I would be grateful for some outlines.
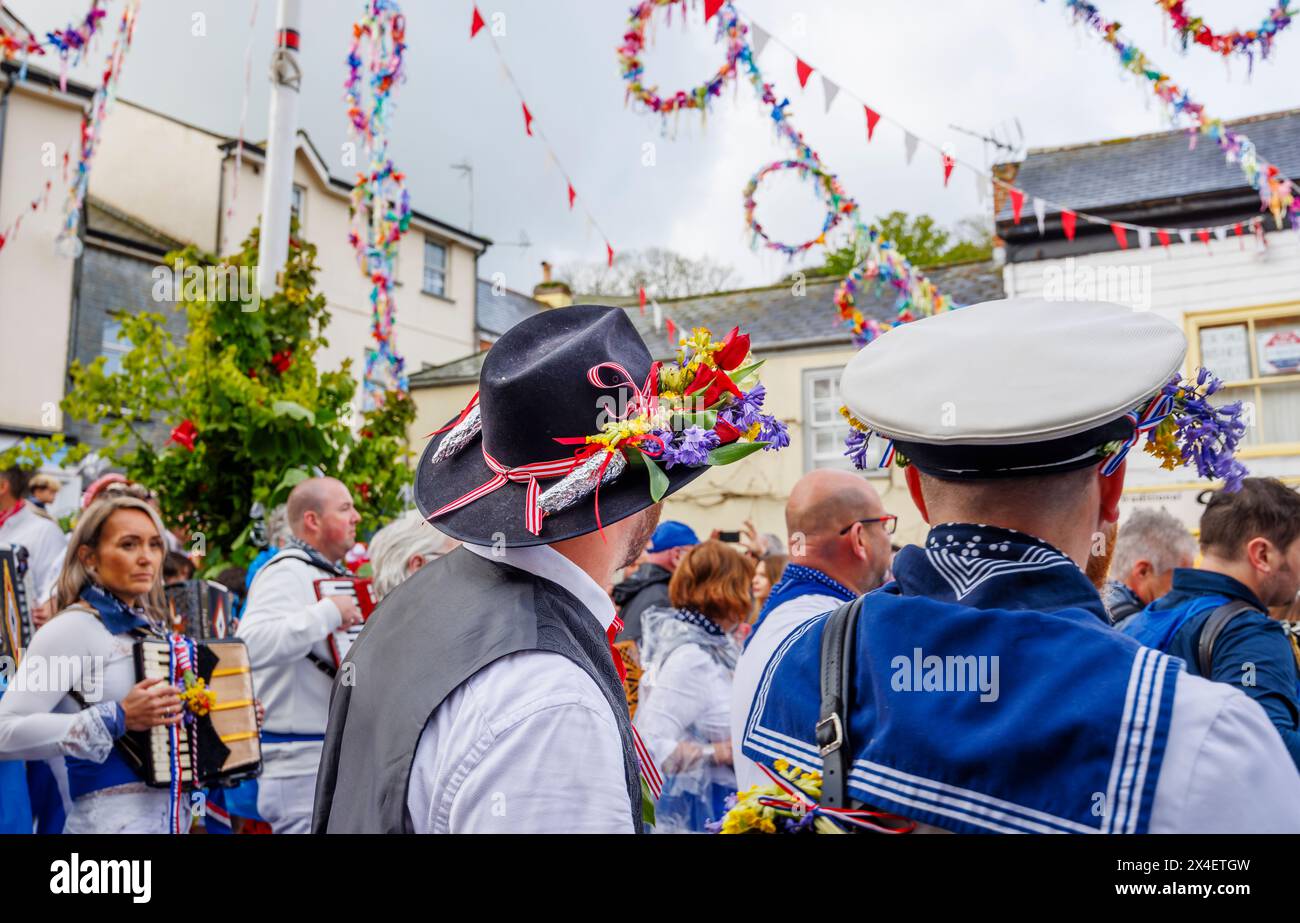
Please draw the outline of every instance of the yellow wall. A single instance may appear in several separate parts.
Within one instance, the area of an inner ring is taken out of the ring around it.
[[[804,370],[842,368],[855,351],[847,349],[756,354],[756,358],[767,360],[760,374],[767,393],[765,407],[789,426],[792,445],[778,452],[759,452],[734,464],[711,470],[666,501],[662,518],[684,521],[705,538],[713,529],[738,530],[746,518],[752,518],[759,530],[785,536],[784,506],[792,485],[807,471],[804,442],[802,381]],[[412,390],[417,407],[417,418],[411,430],[412,447],[417,453],[423,450],[429,433],[457,415],[475,391],[475,384]],[[887,511],[899,516],[897,543],[920,542],[928,531],[910,499],[901,472],[892,468],[887,476],[871,478],[871,483],[881,494]]]

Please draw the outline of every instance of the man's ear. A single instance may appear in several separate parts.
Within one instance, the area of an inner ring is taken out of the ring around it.
[[[1119,504],[1123,491],[1127,462],[1125,459],[1111,475],[1107,476],[1102,473],[1102,468],[1099,464],[1096,470],[1100,491],[1100,513],[1102,522],[1114,522],[1118,521],[1120,514]]]
[[[1257,536],[1246,542],[1246,557],[1252,568],[1263,574],[1268,574],[1277,569],[1277,552],[1272,542],[1261,536]]]
[[[919,472],[914,465],[909,465],[904,468],[905,478],[910,496],[925,522],[929,525],[930,519],[919,481]]]

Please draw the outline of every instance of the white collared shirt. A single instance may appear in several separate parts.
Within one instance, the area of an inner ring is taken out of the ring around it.
[[[564,655],[547,651],[525,651],[508,655],[488,664],[452,691],[430,717],[417,745],[409,781],[407,808],[416,833],[633,833],[619,729],[605,696],[590,675]],[[504,563],[557,584],[574,595],[606,631],[616,613],[606,592],[574,563],[547,545],[496,550],[466,543],[465,550],[491,561]]]
[[[0,543],[22,545],[28,550],[32,590],[35,598],[29,602],[34,605],[43,604],[54,595],[58,578],[62,570],[66,551],[67,538],[56,523],[35,510],[31,501],[25,501],[24,507],[10,517],[0,528]]]

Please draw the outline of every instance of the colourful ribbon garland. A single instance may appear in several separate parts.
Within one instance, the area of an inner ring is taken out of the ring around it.
[[[49,31],[45,41],[39,41],[29,32],[24,39],[0,25],[0,59],[11,61],[21,55],[23,59],[18,79],[25,80],[31,55],[45,55],[47,46],[57,49],[60,60],[60,90],[65,93],[68,69],[80,63],[91,41],[98,32],[101,23],[107,12],[102,8],[108,0],[92,0],[89,11],[79,24],[70,23],[62,29]]]
[[[395,0],[368,0],[364,16],[353,27],[353,38],[347,59],[349,76],[344,89],[352,135],[364,144],[367,169],[358,173],[351,195],[349,240],[355,250],[362,273],[371,281],[372,346],[367,349],[364,377],[364,401],[367,409],[378,405],[389,390],[408,391],[404,362],[394,343],[395,302],[393,295],[395,264],[399,241],[410,226],[411,207],[402,172],[397,171],[388,153],[388,116],[393,88],[404,78],[402,69],[405,46],[405,20]]]
[[[1163,10],[1175,32],[1179,33],[1184,51],[1191,44],[1198,44],[1225,57],[1231,54],[1236,54],[1246,57],[1249,67],[1253,68],[1254,58],[1257,51],[1261,58],[1268,58],[1275,36],[1291,25],[1293,12],[1290,8],[1290,0],[1280,0],[1256,30],[1233,30],[1227,33],[1218,34],[1205,24],[1203,18],[1188,15],[1185,0],[1156,0],[1156,4]]]

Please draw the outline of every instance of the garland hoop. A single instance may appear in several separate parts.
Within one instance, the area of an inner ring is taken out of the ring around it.
[[[730,4],[726,4],[718,12],[718,35],[727,39],[726,59],[715,74],[705,82],[688,90],[680,90],[661,97],[657,85],[647,85],[642,82],[644,71],[641,55],[646,45],[646,28],[657,9],[667,7],[671,18],[671,8],[681,3],[683,19],[686,14],[686,0],[643,0],[632,9],[623,42],[618,51],[622,74],[626,87],[626,99],[634,100],[652,112],[665,115],[683,110],[694,109],[706,112],[712,100],[720,95],[724,85],[735,77],[737,61],[746,45],[744,37],[747,30]]]

